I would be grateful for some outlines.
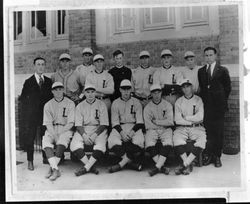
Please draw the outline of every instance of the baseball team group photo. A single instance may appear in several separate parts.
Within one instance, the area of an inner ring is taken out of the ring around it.
[[[201,5],[174,7],[116,8],[112,9],[38,10],[12,11],[10,19],[13,33],[15,116],[15,151],[16,186],[18,191],[53,190],[127,189],[234,188],[242,186],[241,174],[240,95],[240,65],[239,8],[237,4],[230,5]]]

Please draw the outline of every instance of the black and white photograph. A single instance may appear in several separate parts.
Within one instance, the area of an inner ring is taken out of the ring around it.
[[[5,124],[6,199],[10,201],[34,201],[142,199],[193,198],[224,198],[230,202],[230,192],[246,191],[247,184],[245,123],[248,119],[247,102],[244,98],[244,80],[250,69],[243,61],[243,54],[247,49],[243,32],[243,2],[217,2],[178,1],[178,3],[162,1],[142,1],[114,3],[102,2],[93,3],[74,1],[56,5],[48,1],[41,1],[35,5],[6,6],[4,11],[5,23]]]

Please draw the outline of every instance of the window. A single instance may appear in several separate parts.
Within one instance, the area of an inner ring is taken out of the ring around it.
[[[169,28],[173,28],[174,26],[174,8],[145,8],[144,11],[144,20],[143,18],[144,24],[144,30],[152,29]]]
[[[46,11],[31,11],[31,26],[30,35],[30,39],[35,40],[43,38],[47,36],[46,19]]]
[[[124,8],[120,9],[116,9],[115,12],[115,33],[129,32],[133,32],[134,30],[134,18],[133,9],[127,8]]]
[[[184,28],[186,26],[205,25],[208,25],[208,7],[204,6],[195,6],[191,7],[188,7],[182,8],[183,14],[184,15],[183,24]]]
[[[14,40],[22,40],[22,12],[14,12]]]
[[[66,33],[66,26],[65,26],[67,21],[66,20],[66,11],[64,10],[58,10],[56,13],[56,36],[58,37],[62,35],[65,35]]]

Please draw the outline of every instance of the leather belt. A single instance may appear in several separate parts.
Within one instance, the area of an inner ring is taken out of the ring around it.
[[[64,124],[57,123],[53,123],[53,125],[57,125],[64,126]]]
[[[176,125],[176,127],[198,127],[202,126],[203,127],[204,126],[203,123],[197,123],[199,124],[185,125]]]

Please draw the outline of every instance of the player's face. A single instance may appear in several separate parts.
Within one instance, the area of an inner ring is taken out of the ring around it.
[[[162,65],[165,67],[167,67],[171,65],[172,63],[172,56],[168,55],[166,55],[162,57]]]
[[[127,101],[130,97],[132,89],[130,88],[125,88],[127,89],[121,88],[120,87],[121,96],[123,100]]]
[[[83,64],[91,64],[92,56],[93,55],[89,53],[85,53],[81,56],[83,56]]]
[[[204,53],[205,55],[205,61],[209,64],[213,64],[211,63],[215,62],[217,56],[216,55],[213,50],[208,50]]]
[[[39,60],[36,60],[35,65],[34,63],[35,72],[39,75],[43,74],[45,69],[45,61],[41,59],[37,59]]]
[[[115,56],[114,59],[117,66],[119,67],[123,65],[123,60],[124,58],[122,54],[119,54]]]
[[[186,60],[186,64],[188,68],[193,69],[195,66],[195,58],[193,57],[187,57]]]
[[[97,71],[101,72],[103,69],[104,65],[104,61],[101,59],[97,60],[94,62],[94,64],[95,66]]]
[[[182,86],[182,90],[185,96],[188,97],[192,96],[193,92],[192,85],[188,84],[186,84]]]
[[[149,65],[149,57],[147,56],[142,56],[140,59],[140,63],[142,67],[148,67]]]
[[[61,59],[60,62],[60,67],[65,70],[69,68],[70,61],[67,59]]]
[[[63,96],[64,88],[60,87],[53,89],[52,92],[54,96],[55,99],[59,100],[63,98]]]
[[[85,94],[87,102],[91,103],[92,102],[94,101],[95,97],[95,90],[91,89],[89,89],[85,91]]]
[[[156,90],[152,92],[151,93],[153,102],[158,103],[160,102],[162,93],[160,90]]]

